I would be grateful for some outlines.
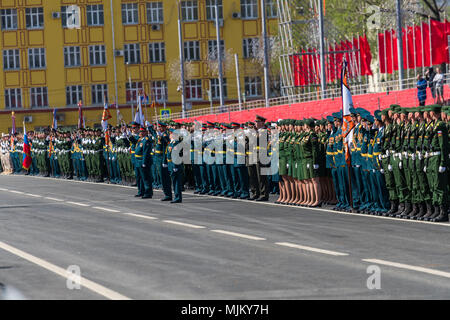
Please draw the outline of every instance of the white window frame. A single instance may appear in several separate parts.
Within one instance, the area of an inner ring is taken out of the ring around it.
[[[213,100],[217,100],[220,99],[220,90],[219,79],[217,78],[214,78],[210,79],[210,86],[211,96]],[[224,98],[227,98],[228,94],[227,85],[227,79],[225,78],[223,78],[223,94]]]
[[[186,80],[185,90],[186,89],[185,95],[187,100],[201,100],[203,99],[202,92],[202,80],[200,79],[193,79],[189,80]]]
[[[108,85],[106,84],[96,84],[91,86],[91,99],[92,105],[100,105],[104,104],[105,96],[107,101],[108,97]],[[101,95],[101,100],[100,98]]]
[[[67,68],[73,67],[77,67],[81,66],[81,50],[79,46],[67,46],[66,48],[65,46],[63,50],[64,54],[64,66]]]
[[[243,58],[246,59],[252,58],[256,57],[256,53],[258,49],[259,51],[259,38],[244,38],[243,41]]]
[[[6,49],[8,50],[3,50],[3,66],[4,70],[20,70],[20,50],[18,49]],[[13,66],[11,68],[11,61]]]
[[[161,80],[159,81],[152,81],[151,83],[152,97],[159,103],[168,101],[168,90],[167,81],[165,80]]]
[[[45,69],[46,67],[46,49],[44,48],[30,48],[29,47],[28,52],[29,69]]]
[[[189,0],[187,1],[181,1],[181,3],[182,21],[188,22],[191,21],[198,21],[198,1],[196,0]]]
[[[5,109],[15,109],[22,108],[22,89],[20,88],[6,88],[5,91]],[[13,98],[14,97],[16,102],[13,107]],[[17,101],[18,101],[20,102],[18,104]]]
[[[147,16],[147,23],[150,24],[161,24],[164,22],[163,9],[163,2],[149,2],[146,4]]]
[[[87,14],[87,25],[90,26],[104,26],[104,8],[102,4],[97,4],[99,5],[88,5],[86,10]]]
[[[241,18],[244,19],[258,19],[258,1],[256,0],[241,0]]]
[[[217,40],[208,40],[208,59],[212,60],[216,60],[218,56]],[[220,40],[220,45],[222,56],[223,59],[225,56],[225,47],[224,40]]]
[[[83,89],[81,85],[76,85],[72,86],[66,86],[66,105],[69,106],[74,106],[78,104],[80,100],[83,100]]]
[[[261,77],[259,76],[252,76],[254,77],[247,76],[249,77],[245,77],[245,91],[246,97],[261,97],[262,95],[262,86]]]
[[[34,7],[30,8],[26,8],[26,28],[29,29],[43,29],[44,27],[44,8],[42,7]]]
[[[277,0],[266,0],[266,18],[268,18],[273,19],[278,18],[278,9]]]
[[[200,60],[200,42],[198,41],[186,41],[183,43],[184,53],[184,60],[187,61],[196,61]]]
[[[124,47],[124,62],[126,63],[133,64],[137,64],[141,63],[140,45],[141,44],[138,43],[134,44],[125,44]]]
[[[2,9],[0,10],[1,22],[1,29],[4,30],[17,30],[18,26],[17,11],[17,9]]]
[[[131,89],[130,86],[130,82],[126,82],[126,100],[128,104],[135,103],[137,102],[137,97],[140,91],[143,91],[143,83],[141,82],[131,82]]]
[[[31,108],[43,108],[48,107],[48,91],[47,87],[34,87],[30,88],[30,95],[31,105],[30,103]],[[38,105],[38,99],[40,99],[42,103],[42,105]]]
[[[122,21],[123,25],[132,25],[139,24],[139,16],[138,3],[123,3],[122,6]]]
[[[89,62],[91,66],[99,66],[106,65],[106,50],[105,45],[91,45],[93,46],[89,46]]]
[[[149,43],[149,62],[152,63],[162,63],[166,61],[165,48],[165,42],[153,42]]]
[[[223,19],[223,2],[222,0],[206,0],[206,19],[209,21],[215,21],[215,7],[216,1],[218,1],[219,20],[220,19],[224,20]]]

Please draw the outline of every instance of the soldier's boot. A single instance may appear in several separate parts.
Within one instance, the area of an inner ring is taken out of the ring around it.
[[[409,202],[407,202],[405,206],[405,208],[402,213],[398,216],[396,217],[405,218],[412,212],[412,204]]]
[[[433,215],[432,215],[427,219],[430,221],[434,221],[434,219],[441,215],[441,206],[439,206],[435,205],[434,207],[434,211]]]
[[[426,209],[425,202],[424,204],[423,202],[419,204],[419,213],[415,216],[411,218],[414,220],[421,220],[421,219],[426,213]]]
[[[426,214],[419,220],[422,220],[427,221],[429,217],[433,215],[434,211],[434,209],[430,202],[426,202],[426,209],[427,207]]]
[[[445,205],[441,205],[440,208],[439,212],[440,212],[438,216],[432,219],[431,221],[436,222],[448,222],[449,220],[448,210]]]
[[[383,216],[388,216],[393,213],[397,211],[398,209],[398,201],[390,201],[391,205],[390,210],[387,212],[383,213]]]
[[[405,203],[399,203],[398,208],[398,210],[394,212],[389,215],[391,217],[395,217],[401,213],[402,213],[405,208]]]
[[[409,215],[405,218],[410,219],[412,219],[416,216],[418,215],[420,209],[419,208],[419,204],[413,204],[413,208]]]

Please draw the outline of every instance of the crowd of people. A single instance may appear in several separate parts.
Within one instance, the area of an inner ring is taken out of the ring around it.
[[[323,119],[288,119],[271,122],[260,116],[246,123],[206,123],[200,126],[193,123],[160,122],[143,126],[136,123],[114,127],[110,125],[107,130],[87,128],[70,131],[49,129],[42,132],[28,132],[27,137],[31,145],[31,166],[27,171],[22,168],[23,135],[3,135],[1,145],[1,165],[3,174],[21,174],[117,184],[136,185],[138,190],[136,196],[144,199],[153,198],[153,189],[162,189],[164,196],[161,200],[176,203],[182,202],[182,192],[190,187],[195,194],[227,197],[237,199],[260,201],[269,201],[269,194],[279,194],[276,204],[315,207],[332,204],[334,210],[437,222],[448,221],[448,209],[450,177],[449,135],[450,131],[450,107],[436,105],[408,108],[392,105],[383,111],[378,110],[373,114],[362,108],[350,108],[353,127],[350,140],[342,134],[343,116],[340,111]],[[175,158],[180,156],[177,147],[181,143],[188,144],[188,161],[181,163]],[[275,140],[263,141],[262,137],[278,131]],[[222,145],[218,148],[217,141]]]

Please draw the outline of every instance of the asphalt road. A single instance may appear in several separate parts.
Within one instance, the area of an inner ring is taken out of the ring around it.
[[[185,192],[182,204],[172,204],[159,201],[163,194],[156,190],[153,199],[135,199],[136,188],[34,177],[16,176],[0,176],[0,283],[17,290],[27,299],[244,299],[450,299],[450,223],[439,224],[353,214],[346,214],[324,209],[309,209],[197,195]],[[66,270],[80,270],[80,278]],[[76,289],[79,278],[82,286]]]

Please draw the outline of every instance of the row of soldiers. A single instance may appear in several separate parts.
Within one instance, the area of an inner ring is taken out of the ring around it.
[[[33,166],[28,173],[100,182],[107,178],[109,182],[137,185],[139,190],[137,196],[147,198],[152,196],[154,188],[163,188],[165,201],[181,202],[181,191],[186,182],[195,189],[194,193],[261,201],[269,201],[269,193],[276,193],[278,186],[280,195],[276,203],[315,207],[330,203],[337,210],[433,221],[444,221],[448,220],[449,166],[449,108],[437,105],[414,108],[402,108],[396,104],[373,114],[362,108],[350,108],[352,122],[355,126],[350,138],[342,136],[343,114],[338,112],[323,119],[281,120],[276,123],[266,122],[265,117],[257,116],[254,122],[221,124],[209,122],[197,129],[193,124],[159,123],[142,127],[135,123],[128,126],[110,127],[108,131],[85,129],[74,132],[54,131],[46,133],[31,134]],[[183,134],[176,134],[175,129],[183,129],[185,133],[190,133],[190,160],[179,166],[173,164],[171,150],[184,139]],[[280,131],[278,145],[263,145],[260,140],[263,133],[268,134],[274,127]],[[260,160],[259,156],[262,152],[278,161],[276,170],[266,171],[274,165]],[[21,144],[17,140],[11,148],[11,155],[20,153]],[[253,133],[256,144],[250,148],[249,138]],[[216,142],[218,137],[222,138],[223,148],[217,148]],[[226,135],[230,130],[242,133],[235,136]],[[253,154],[259,154],[254,162],[249,161]],[[172,187],[176,193],[172,201]]]

